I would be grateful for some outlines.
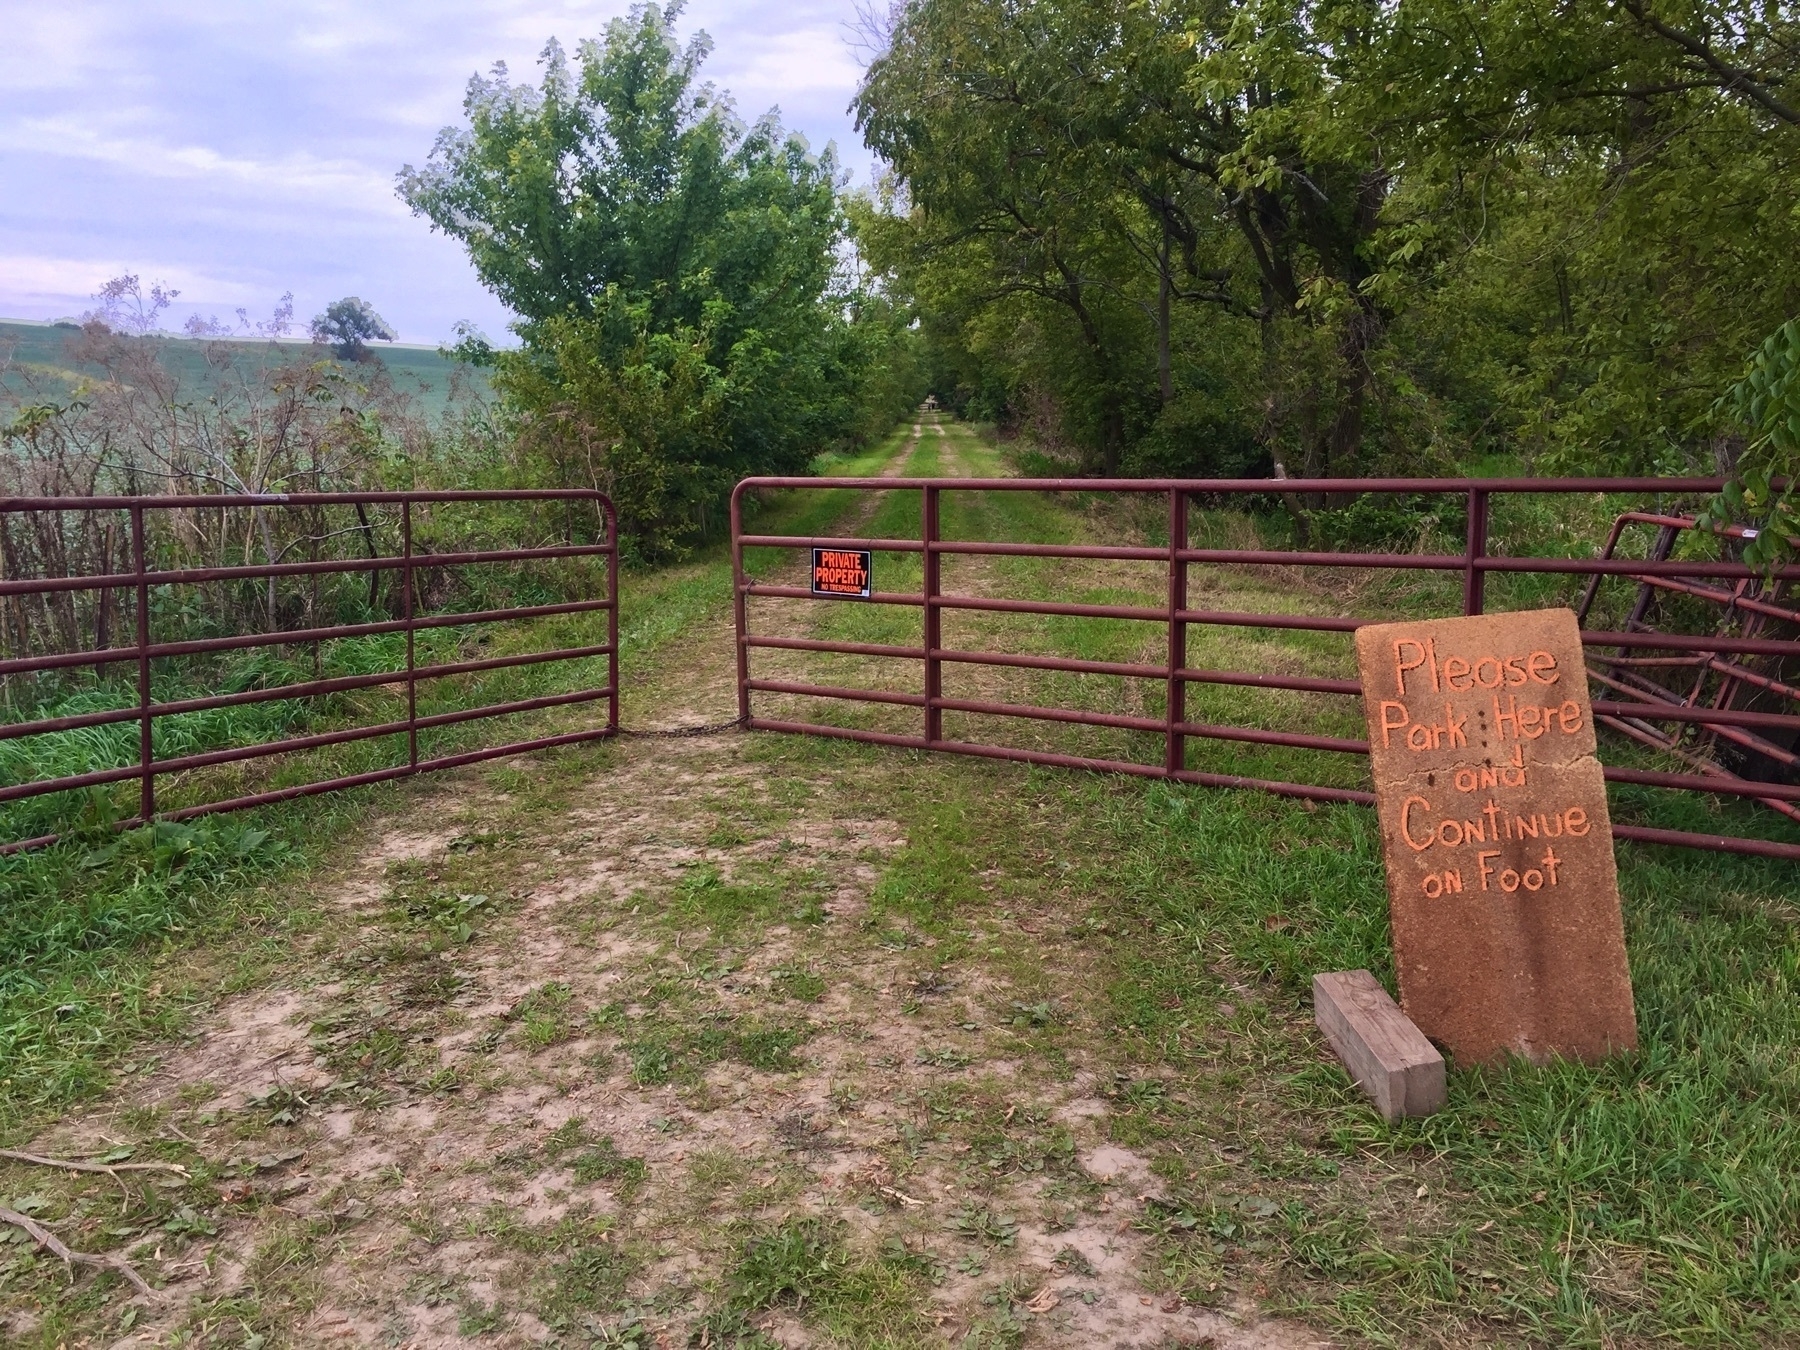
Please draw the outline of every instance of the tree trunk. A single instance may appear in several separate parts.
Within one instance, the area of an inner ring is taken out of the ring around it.
[[[1158,336],[1158,369],[1160,402],[1166,408],[1174,399],[1171,347],[1172,290],[1169,230],[1165,222],[1159,261]]]

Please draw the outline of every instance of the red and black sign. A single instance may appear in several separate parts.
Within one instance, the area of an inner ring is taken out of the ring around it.
[[[812,549],[811,591],[814,595],[862,598],[871,597],[872,551],[819,548]]]

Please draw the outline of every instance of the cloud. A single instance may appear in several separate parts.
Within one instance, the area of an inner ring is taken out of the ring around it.
[[[88,84],[95,74],[108,67],[109,36],[100,17],[79,6],[32,4],[10,0],[0,21],[5,31],[5,41],[0,44],[0,85],[12,95],[60,90],[79,90]]]
[[[325,198],[346,206],[355,201],[363,210],[385,210],[404,215],[406,210],[394,201],[391,175],[351,159],[324,160],[304,150],[268,160],[228,154],[206,144],[171,144],[153,137],[110,134],[72,117],[28,118],[0,128],[0,134],[16,149],[62,158],[88,160],[127,170],[135,176],[193,180],[227,192],[232,185],[313,201]]]
[[[63,304],[59,314],[92,307],[92,295],[106,279],[128,272],[138,272],[146,288],[153,280],[191,295],[206,295],[215,306],[262,302],[262,291],[234,279],[185,268],[144,271],[117,257],[79,258],[33,254],[0,254],[0,293],[15,294],[39,302],[38,306]],[[38,314],[18,317],[42,317]]]
[[[846,103],[860,81],[861,68],[852,58],[841,31],[837,26],[809,28],[769,35],[750,59],[734,64],[729,78],[734,91],[745,104],[752,103],[759,92],[766,92],[771,102],[781,102],[797,95],[825,93],[841,95]]]
[[[628,0],[288,0],[282,4],[208,5],[176,0],[0,0],[0,315],[49,317],[82,305],[101,280],[124,269],[167,279],[204,307],[262,306],[291,285],[306,303],[350,293],[367,295],[409,339],[438,340],[464,317],[498,333],[508,315],[479,285],[458,246],[430,232],[393,194],[396,170],[427,158],[438,127],[458,123],[467,79],[504,59],[519,79],[536,79],[536,56],[552,34],[570,48],[628,10]],[[779,104],[785,123],[818,147],[835,140],[851,169],[868,169],[845,111],[861,73],[848,41],[856,0],[694,0],[679,23],[683,37],[705,28],[716,42],[704,76],[733,94],[746,118]]]

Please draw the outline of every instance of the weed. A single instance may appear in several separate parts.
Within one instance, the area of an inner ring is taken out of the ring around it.
[[[266,1120],[270,1125],[295,1125],[310,1110],[311,1104],[308,1099],[295,1090],[284,1085],[277,1084],[251,1093],[247,1099],[250,1107],[267,1113]]]
[[[730,933],[749,919],[771,917],[782,903],[782,888],[772,883],[727,881],[716,865],[702,864],[690,870],[676,887],[672,908],[676,914],[704,922],[718,932]]]
[[[999,1214],[988,1208],[965,1204],[954,1213],[946,1223],[946,1227],[960,1236],[989,1246],[1010,1248],[1015,1242],[1019,1227],[1016,1220]]]
[[[811,970],[796,966],[777,969],[771,974],[776,987],[787,997],[796,1001],[816,1003],[822,998],[827,988],[825,980]]]
[[[643,1158],[624,1155],[610,1137],[604,1137],[576,1158],[572,1169],[576,1183],[587,1184],[603,1181],[618,1182],[618,1195],[622,1201],[628,1200],[649,1176],[649,1170]]]
[[[460,1335],[481,1335],[501,1329],[505,1324],[505,1315],[501,1304],[497,1301],[490,1306],[484,1306],[479,1299],[469,1297],[459,1304],[457,1328]]]
[[[629,1280],[637,1265],[616,1242],[601,1238],[575,1242],[567,1255],[552,1268],[550,1288],[542,1303],[551,1325],[556,1326],[560,1314],[564,1317],[574,1311],[612,1313],[621,1307]]]
[[[400,904],[405,914],[415,922],[435,930],[458,943],[468,943],[475,934],[475,918],[492,903],[486,894],[458,893],[432,889],[420,894],[400,897]]]
[[[916,1061],[919,1065],[951,1070],[958,1070],[968,1067],[973,1061],[973,1057],[967,1053],[954,1047],[945,1046],[932,1050],[920,1050],[916,1056]]]
[[[874,1256],[857,1253],[847,1246],[842,1228],[817,1218],[793,1218],[746,1239],[727,1280],[728,1302],[716,1317],[722,1326],[746,1327],[746,1314],[778,1306],[792,1306],[804,1319],[849,1344],[891,1344],[923,1339],[929,1325],[919,1309],[922,1275],[919,1261],[909,1252],[898,1256],[886,1249]]]
[[[1041,1029],[1055,1024],[1063,1020],[1061,1013],[1052,1002],[1044,1000],[1031,1005],[1015,1001],[1012,1005],[1012,1027],[1024,1029]]]
[[[1098,1273],[1090,1260],[1078,1249],[1071,1246],[1065,1246],[1056,1253],[1052,1262],[1053,1268],[1065,1273],[1085,1277],[1093,1277]]]
[[[697,1027],[684,1029],[649,1018],[623,1046],[632,1063],[633,1078],[642,1086],[676,1081],[697,1082],[704,1068],[724,1060],[733,1060],[767,1072],[794,1072],[803,1066],[794,1052],[813,1034],[811,1026],[769,1026],[753,1019],[719,1015]]]

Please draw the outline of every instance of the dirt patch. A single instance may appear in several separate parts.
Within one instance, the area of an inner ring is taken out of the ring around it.
[[[46,1133],[44,1151],[154,1142],[187,1162],[195,1176],[124,1249],[172,1297],[135,1315],[132,1334],[153,1343],[223,1325],[297,1344],[528,1345],[646,1327],[655,1345],[686,1345],[727,1326],[747,1241],[803,1220],[910,1292],[921,1344],[951,1344],[973,1329],[1000,1343],[1051,1347],[1207,1345],[1277,1350],[1324,1345],[1302,1328],[1261,1321],[1250,1304],[1201,1307],[1183,1300],[1158,1269],[1152,1209],[1166,1189],[1148,1151],[1115,1138],[1117,1080],[1090,1003],[1099,959],[1081,936],[1079,896],[1018,913],[998,907],[1003,871],[946,875],[930,832],[883,810],[868,766],[726,734],[616,742],[602,767],[569,774],[540,765],[530,786],[504,793],[478,772],[451,777],[446,795],[393,823],[347,873],[322,887],[344,922],[287,984],[227,999],[152,1072]],[[735,706],[728,614],[630,697],[652,726],[702,723]],[[781,1346],[836,1344],[807,1308],[758,1307],[746,1321]],[[971,898],[931,907],[900,898],[934,886]],[[956,472],[971,472],[951,436],[945,450]]]

